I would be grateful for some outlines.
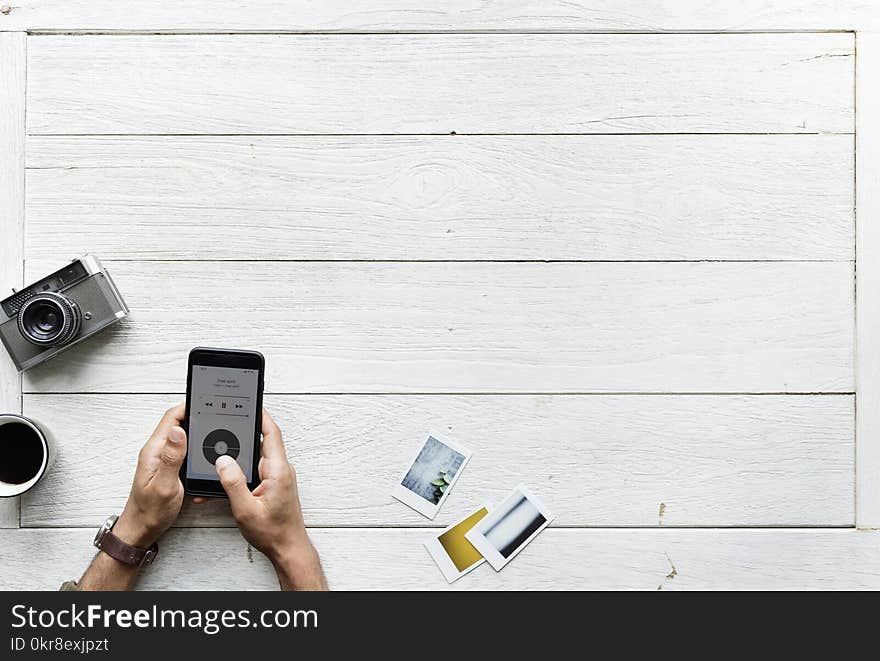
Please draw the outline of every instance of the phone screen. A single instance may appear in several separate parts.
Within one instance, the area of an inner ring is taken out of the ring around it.
[[[258,370],[216,366],[192,365],[188,437],[187,469],[186,476],[190,479],[220,481],[213,466],[218,456],[227,455],[237,460],[249,482],[253,467],[259,375]]]

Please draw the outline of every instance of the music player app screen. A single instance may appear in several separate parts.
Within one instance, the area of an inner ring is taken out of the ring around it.
[[[258,379],[257,370],[193,365],[189,422],[187,478],[219,480],[213,465],[219,456],[226,454],[236,459],[247,477],[251,475],[253,457]]]

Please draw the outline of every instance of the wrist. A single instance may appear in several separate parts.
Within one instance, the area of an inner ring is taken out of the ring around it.
[[[272,553],[269,557],[276,571],[282,589],[293,590],[326,590],[327,586],[317,551],[307,537],[305,540],[279,549]]]
[[[131,513],[128,504],[119,517],[113,528],[112,533],[124,542],[133,546],[140,548],[148,548],[157,540],[160,534],[157,533],[144,523],[143,518]]]

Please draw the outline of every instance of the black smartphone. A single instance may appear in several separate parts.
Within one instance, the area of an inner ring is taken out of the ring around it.
[[[228,455],[239,463],[252,491],[259,483],[258,465],[260,456],[263,387],[265,363],[263,355],[255,351],[196,347],[190,352],[188,362],[186,401],[186,410],[183,427],[187,434],[188,454],[181,468],[181,479],[187,494],[213,497],[226,497],[213,464],[219,456]]]

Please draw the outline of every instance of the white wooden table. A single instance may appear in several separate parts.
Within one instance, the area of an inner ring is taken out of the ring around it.
[[[16,286],[87,250],[104,259],[133,311],[128,321],[20,378],[1,357],[0,408],[37,418],[59,439],[58,459],[40,487],[2,509],[0,588],[52,588],[83,571],[96,527],[125,501],[137,450],[163,410],[183,397],[187,351],[198,344],[259,348],[267,357],[267,405],[281,424],[299,474],[306,517],[334,588],[446,588],[421,541],[483,499],[496,502],[519,480],[529,484],[557,513],[555,524],[500,574],[484,566],[453,586],[466,589],[664,588],[880,588],[880,518],[880,35],[880,9],[870,0],[707,2],[328,1],[156,2],[18,0],[0,9],[0,286]],[[154,589],[273,588],[269,564],[246,546],[222,503],[197,510],[187,505],[140,586]],[[427,429],[444,430],[476,452],[438,519],[431,523],[390,498],[391,487]]]

